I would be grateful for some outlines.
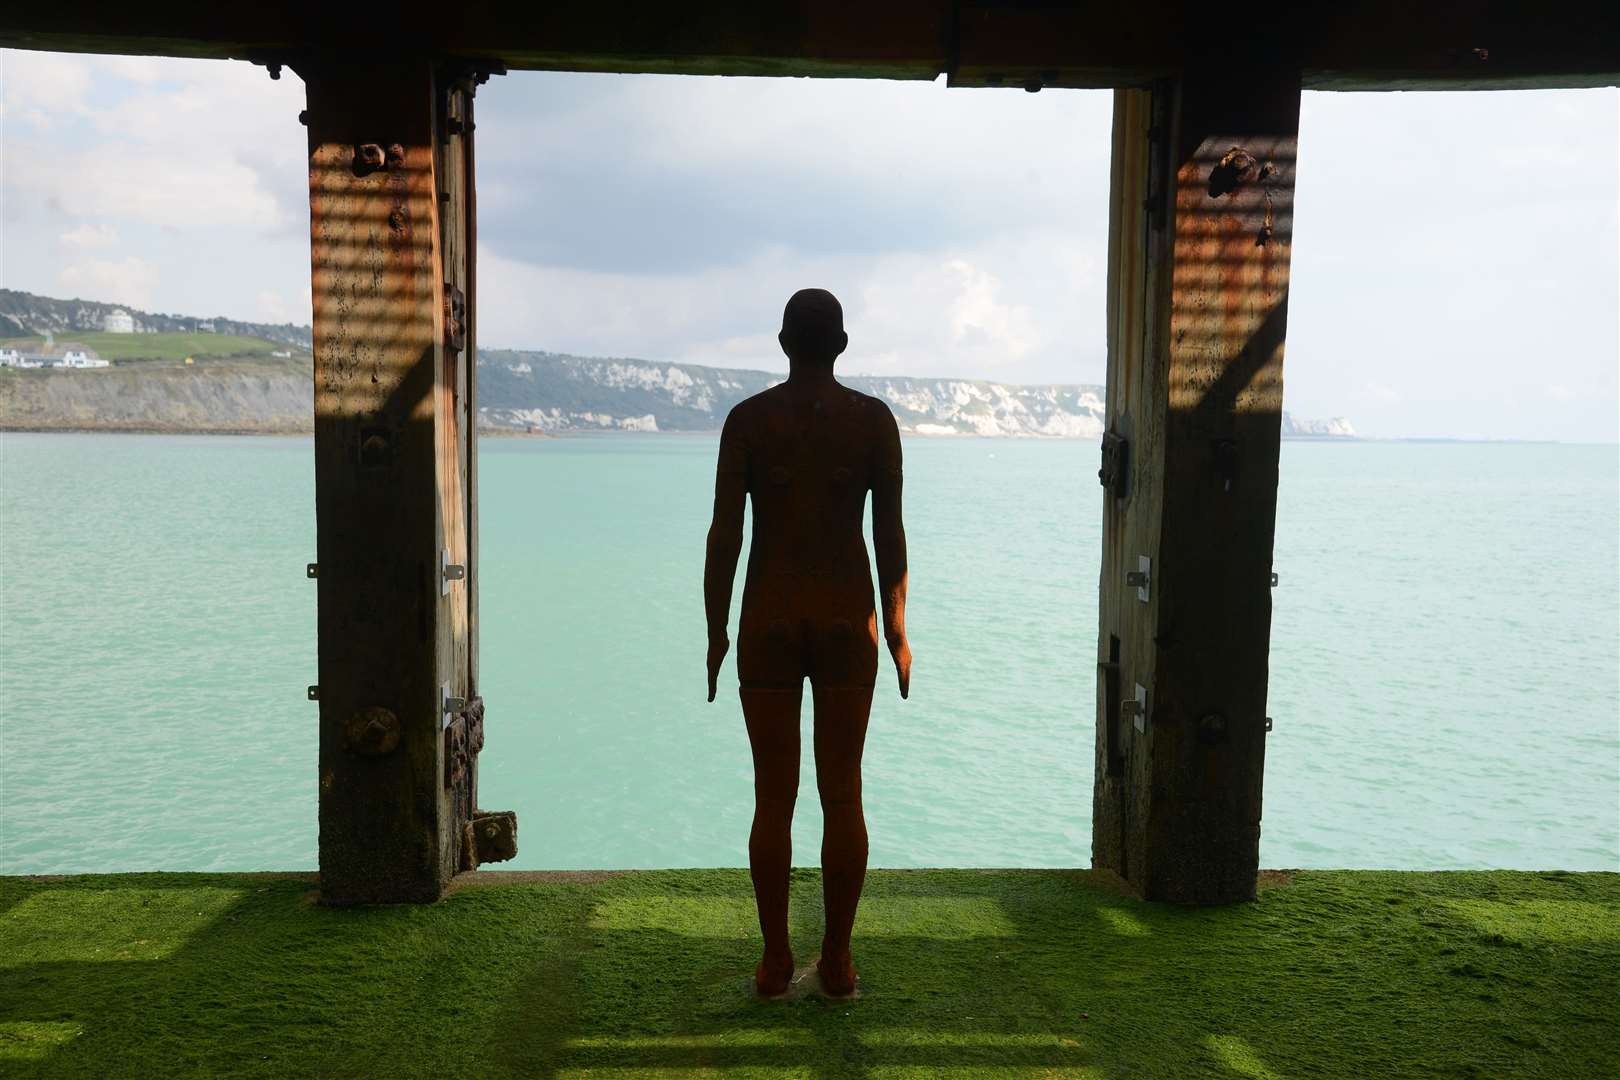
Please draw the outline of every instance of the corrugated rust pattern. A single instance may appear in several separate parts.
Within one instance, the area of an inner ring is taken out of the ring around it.
[[[1205,137],[1176,177],[1175,252],[1172,291],[1169,403],[1171,410],[1281,411],[1282,332],[1267,332],[1266,323],[1282,307],[1288,284],[1292,229],[1296,139],[1290,136],[1251,136],[1217,131]]]

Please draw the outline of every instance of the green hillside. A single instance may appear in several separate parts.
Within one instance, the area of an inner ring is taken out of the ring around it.
[[[70,342],[84,345],[104,359],[117,362],[146,361],[182,363],[187,355],[199,360],[210,357],[270,358],[270,353],[278,350],[307,355],[307,351],[259,338],[218,334],[181,332],[136,334],[109,333],[100,331],[71,331],[55,336],[59,345]],[[37,348],[43,344],[43,336],[0,339],[0,347]]]

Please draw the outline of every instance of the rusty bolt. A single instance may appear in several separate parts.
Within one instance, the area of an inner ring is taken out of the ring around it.
[[[392,445],[391,436],[385,431],[373,429],[362,432],[362,440],[359,453],[359,462],[362,467],[373,468],[385,467],[391,463],[392,455]]]
[[[380,756],[396,749],[400,740],[400,724],[396,715],[389,709],[377,705],[357,711],[346,720],[344,730],[344,744],[346,749],[365,756]]]
[[[386,162],[389,168],[398,169],[403,167],[405,160],[405,151],[402,145],[398,143],[393,143],[388,146],[386,154]]]
[[[1208,181],[1208,195],[1214,199],[1231,193],[1244,183],[1255,177],[1259,164],[1254,156],[1244,148],[1233,146],[1211,170]]]
[[[403,233],[406,228],[406,216],[403,207],[396,206],[390,210],[388,221],[389,226],[392,231],[398,233]]]
[[[381,169],[385,163],[385,157],[381,146],[377,144],[356,144],[354,148],[354,156],[352,170],[355,177],[362,177]]]

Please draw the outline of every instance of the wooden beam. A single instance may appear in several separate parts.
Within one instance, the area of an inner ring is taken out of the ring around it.
[[[1065,87],[1139,87],[1186,70],[1202,69],[1236,79],[1260,69],[1289,70],[1308,89],[1361,90],[1534,88],[1608,86],[1620,81],[1620,6],[1573,0],[1479,3],[1472,0],[1347,0],[1332,4],[1295,4],[1248,10],[1181,0],[1137,0],[1129,5],[961,0],[950,77],[952,86]]]
[[[1110,262],[1108,430],[1129,442],[1129,480],[1106,494],[1099,645],[1101,667],[1094,824],[1094,863],[1117,872],[1145,897],[1200,904],[1253,898],[1256,874],[1265,740],[1271,556],[1275,517],[1282,381],[1300,89],[1297,78],[1236,80],[1223,72],[1193,74],[1150,92],[1122,92],[1117,100]]]
[[[621,0],[605,3],[492,0],[426,19],[379,19],[374,10],[314,3],[220,6],[177,0],[114,8],[73,0],[52,4],[12,5],[0,13],[0,47],[164,55],[292,60],[298,54],[321,53],[334,65],[424,55],[488,58],[514,68],[665,73],[932,79],[945,72],[957,86],[1136,87],[1196,66],[1238,75],[1257,66],[1296,71],[1308,88],[1355,89],[1566,87],[1613,85],[1620,80],[1620,5],[1582,0],[1425,0],[1359,0],[1238,10],[1185,0],[1142,0],[1129,4],[1047,0],[733,0]]]
[[[451,102],[446,85],[427,61],[302,66],[308,94],[312,284],[314,317],[316,510],[319,577],[320,865],[323,900],[337,904],[434,900],[463,862],[464,826],[471,813],[470,770],[448,783],[445,697],[469,699],[467,581],[444,580],[443,563],[467,564],[466,431],[459,409],[468,397],[467,367],[447,334],[447,282],[464,281],[468,184],[459,147],[448,130]]]

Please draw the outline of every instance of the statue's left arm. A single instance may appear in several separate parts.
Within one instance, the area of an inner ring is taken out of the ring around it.
[[[727,629],[733,587],[743,542],[743,526],[747,484],[747,443],[742,431],[742,425],[733,409],[722,430],[716,476],[713,518],[708,534],[704,581],[705,606],[708,631],[708,702],[715,700],[719,670],[730,645]]]

